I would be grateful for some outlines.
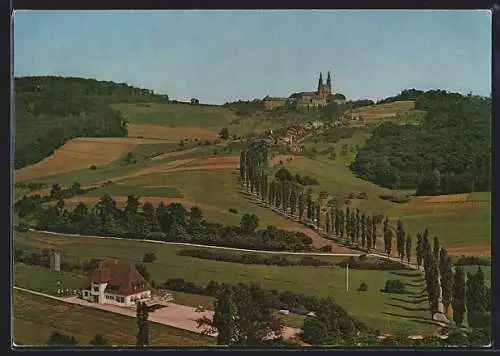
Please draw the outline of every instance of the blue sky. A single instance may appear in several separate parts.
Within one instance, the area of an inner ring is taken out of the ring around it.
[[[489,96],[491,85],[491,14],[483,11],[257,11],[16,11],[14,18],[14,75],[54,75],[87,77],[122,82],[168,94],[172,99],[185,100],[195,96],[202,102],[216,104],[234,100],[261,98],[268,94],[272,96],[287,96],[294,92],[315,90],[319,72],[332,71],[334,92],[342,92],[350,99],[366,98],[378,99],[396,94],[405,88],[430,89],[437,88]]]

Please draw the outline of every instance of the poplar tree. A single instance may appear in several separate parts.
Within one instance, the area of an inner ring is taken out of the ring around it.
[[[396,237],[397,249],[398,255],[401,260],[401,262],[404,258],[405,254],[405,233],[402,222],[401,220],[398,220],[397,224],[396,233]]]
[[[450,305],[452,301],[453,285],[453,280],[452,259],[447,254],[446,250],[442,248],[442,257],[440,256],[443,260],[440,265],[440,275],[441,279],[440,281],[442,293],[442,301],[446,314],[448,311]]]
[[[466,297],[465,274],[462,267],[460,265],[455,268],[455,272],[453,277],[452,296],[453,319],[456,325],[459,327],[463,324],[466,307],[465,303],[466,301]]]
[[[405,245],[406,251],[406,256],[408,264],[410,264],[411,257],[412,251],[412,240],[411,235],[408,235],[406,239],[406,247]]]
[[[372,236],[371,241],[372,239],[372,245],[373,249],[376,249],[377,233],[377,220],[375,216],[372,216],[372,228],[371,233],[372,231]]]
[[[433,247],[434,253],[434,257],[437,261],[439,259],[440,247],[439,241],[437,237],[434,237],[434,243]]]
[[[299,196],[298,202],[299,220],[301,220],[303,219],[303,215],[305,208],[305,197],[303,192],[301,192]]]
[[[290,207],[291,215],[295,217],[297,205],[297,194],[296,189],[294,186],[291,190],[290,195]]]
[[[417,267],[420,271],[421,264],[422,266],[423,254],[423,242],[422,235],[421,233],[417,233],[417,242],[416,251]]]
[[[366,231],[367,249],[369,250],[373,248],[372,237],[372,227],[373,229],[372,221],[370,217],[371,216],[367,216],[366,221]]]
[[[340,221],[339,228],[340,238],[345,238],[345,217],[343,209],[342,211],[341,209],[339,213],[340,217]]]
[[[340,213],[339,209],[335,209],[334,222],[335,230],[335,234],[336,238],[339,238],[340,236]]]
[[[367,230],[367,226],[366,215],[363,213],[361,217],[361,244],[363,248],[364,248],[366,244]]]

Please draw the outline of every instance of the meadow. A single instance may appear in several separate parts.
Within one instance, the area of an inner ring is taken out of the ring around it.
[[[109,345],[135,346],[137,329],[135,318],[125,316],[105,311],[67,303],[31,294],[14,289],[13,296],[13,343],[34,346],[45,345],[51,333],[57,331],[76,338],[78,345],[84,345],[91,346],[90,341],[98,334],[102,334]],[[150,322],[149,331],[150,346],[206,346],[215,344],[215,339],[184,330]]]
[[[284,167],[288,169],[294,174],[306,175],[318,180],[318,185],[306,186],[316,194],[322,191],[328,192],[330,198],[339,197],[343,202],[351,193],[357,195],[362,192],[367,193],[367,199],[352,199],[349,205],[351,209],[358,208],[362,213],[375,214],[383,214],[393,220],[401,219],[407,232],[415,238],[416,234],[428,228],[431,236],[438,236],[442,244],[448,248],[450,253],[462,255],[467,255],[467,249],[472,248],[468,254],[488,254],[491,249],[491,209],[488,203],[491,196],[491,192],[476,192],[464,195],[463,202],[446,203],[447,196],[436,197],[443,203],[426,203],[426,198],[414,197],[415,190],[393,190],[384,188],[355,176],[349,169],[349,164],[357,153],[350,150],[344,155],[339,154],[344,144],[350,147],[361,146],[370,136],[369,130],[361,128],[356,130],[352,137],[340,141],[332,145],[337,153],[336,160],[330,160],[327,155],[316,155],[313,159],[305,156],[296,156],[292,161],[284,163]],[[402,198],[412,199],[407,203],[394,203],[390,201],[381,199],[379,195],[390,195]],[[479,200],[485,203],[474,205],[466,200]],[[275,166],[271,172],[278,170],[281,166]],[[455,251],[455,247],[460,249]]]
[[[265,288],[281,291],[291,291],[308,295],[331,296],[352,315],[374,328],[386,331],[415,332],[429,333],[435,331],[435,327],[429,319],[429,315],[422,277],[416,272],[401,271],[349,270],[349,291],[346,291],[346,271],[338,267],[283,267],[259,265],[249,265],[198,259],[175,254],[183,247],[177,246],[153,244],[145,242],[128,240],[112,240],[43,235],[36,233],[16,233],[15,247],[33,249],[56,247],[62,251],[62,261],[74,262],[94,258],[117,259],[127,263],[140,263],[145,253],[153,250],[158,259],[153,263],[147,264],[148,271],[155,282],[160,284],[170,278],[182,278],[200,285],[205,285],[211,280],[230,283],[245,282],[257,282]],[[14,283],[18,286],[28,288],[45,288],[47,283],[32,281],[48,279],[49,270],[40,271],[30,267],[28,272],[22,268],[16,267]],[[411,294],[405,295],[394,295],[380,292],[388,279],[399,279],[405,282]],[[368,291],[364,292],[356,291],[362,281],[368,285]],[[53,276],[50,283],[59,277]]]

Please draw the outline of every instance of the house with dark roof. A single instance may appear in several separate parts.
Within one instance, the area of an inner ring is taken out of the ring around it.
[[[148,301],[151,297],[151,286],[132,265],[126,264],[115,261],[101,261],[97,267],[91,272],[82,290],[82,299],[101,304],[111,304],[123,306],[133,306],[139,301]]]

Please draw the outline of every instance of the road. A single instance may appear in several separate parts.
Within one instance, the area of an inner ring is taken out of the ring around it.
[[[169,302],[165,308],[155,310],[149,314],[149,321],[156,323],[173,327],[201,334],[204,330],[197,327],[197,319],[205,316],[211,320],[213,316],[213,311],[196,312],[195,308],[174,303]],[[86,307],[103,310],[135,318],[136,314],[135,308],[129,308],[106,304],[91,303],[76,297],[58,297],[35,291],[14,286],[14,289],[40,296],[68,303],[80,305]],[[293,339],[300,331],[300,329],[284,326],[282,335],[285,340]],[[207,333],[208,336],[216,337],[218,333]]]

